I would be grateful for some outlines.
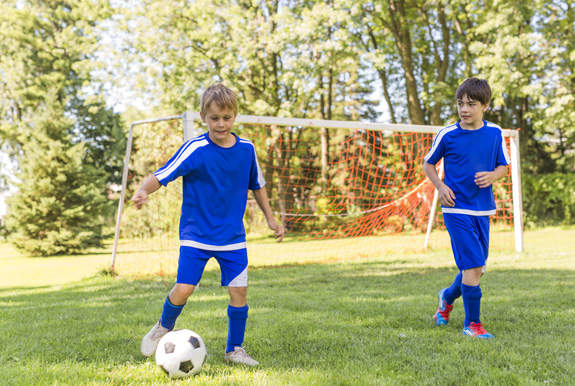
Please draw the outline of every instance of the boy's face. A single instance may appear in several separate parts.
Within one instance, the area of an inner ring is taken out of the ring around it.
[[[222,147],[232,147],[235,143],[235,136],[231,134],[231,130],[235,121],[235,116],[232,110],[227,108],[221,108],[215,103],[211,103],[206,110],[205,116],[201,113],[202,120],[207,123],[209,131],[209,137],[213,142]]]
[[[483,125],[483,115],[488,108],[489,104],[482,105],[480,102],[472,100],[468,98],[466,93],[461,99],[457,100],[458,112],[459,117],[461,120],[460,124],[462,128],[471,130],[481,128]]]

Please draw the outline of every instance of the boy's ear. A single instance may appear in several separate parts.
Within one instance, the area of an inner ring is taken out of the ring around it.
[[[487,103],[483,106],[483,109],[482,109],[484,113],[489,109],[490,102],[489,104],[489,102]]]
[[[206,120],[202,112],[200,112],[200,114],[201,118],[204,123],[206,122]]]

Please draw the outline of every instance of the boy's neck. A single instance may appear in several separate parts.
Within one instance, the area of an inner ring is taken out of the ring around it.
[[[480,129],[484,126],[484,122],[482,118],[480,121],[472,124],[471,125],[463,123],[462,121],[459,121],[459,125],[462,129],[467,130],[476,130]]]
[[[225,139],[217,139],[212,136],[208,131],[208,135],[212,141],[214,143],[219,146],[223,148],[230,148],[234,146],[236,144],[237,138],[233,133],[229,133],[226,137]]]

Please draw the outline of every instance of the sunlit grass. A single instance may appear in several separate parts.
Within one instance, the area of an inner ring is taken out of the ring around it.
[[[345,261],[377,257],[383,254],[404,253],[420,253],[424,251],[425,235],[421,233],[394,235],[379,235],[338,239],[314,239],[296,238],[288,236],[280,244],[269,234],[265,237],[248,237],[247,246],[250,266],[255,267]],[[119,252],[115,260],[115,268],[118,273],[135,277],[140,277],[152,274],[170,275],[176,273],[180,242],[176,235],[166,235],[162,237],[131,240],[123,240],[118,248]],[[492,250],[514,250],[513,233],[509,232],[492,232]],[[444,250],[450,246],[449,237],[446,231],[434,231],[431,236],[428,250]],[[217,266],[213,263],[208,265],[208,270]]]
[[[450,323],[443,328],[436,328],[431,317],[436,307],[437,291],[449,283],[456,273],[450,249],[435,249],[427,253],[399,253],[329,264],[294,265],[277,268],[255,268],[250,271],[249,292],[250,315],[246,337],[247,350],[263,364],[257,368],[229,367],[223,360],[227,326],[226,307],[228,299],[226,289],[219,286],[218,269],[206,271],[199,288],[189,301],[176,328],[190,328],[202,334],[208,348],[208,358],[204,370],[199,376],[181,381],[170,381],[152,361],[139,355],[139,341],[159,316],[164,299],[173,283],[173,277],[160,277],[150,280],[135,280],[127,278],[99,277],[71,282],[63,275],[58,286],[27,288],[26,282],[0,290],[0,385],[373,385],[490,385],[575,384],[575,312],[573,306],[575,287],[575,229],[546,229],[526,232],[526,253],[492,252],[482,285],[484,296],[481,319],[496,337],[493,341],[479,341],[464,337],[461,332],[464,314],[461,299],[456,302]],[[21,259],[20,267],[35,269],[38,259],[13,256],[8,259]]]
[[[111,252],[109,247],[89,253],[80,255],[47,257],[32,257],[18,251],[12,246],[5,242],[0,242],[0,287],[24,287],[56,285],[92,276],[110,266]]]

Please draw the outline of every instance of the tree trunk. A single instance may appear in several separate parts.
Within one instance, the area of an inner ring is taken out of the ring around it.
[[[415,124],[425,124],[424,112],[421,106],[418,93],[416,80],[414,74],[413,56],[411,42],[411,36],[409,30],[409,22],[406,17],[405,4],[404,0],[390,0],[389,7],[392,31],[394,35],[398,50],[402,60],[402,64],[405,74],[407,100],[407,104],[410,123]]]

